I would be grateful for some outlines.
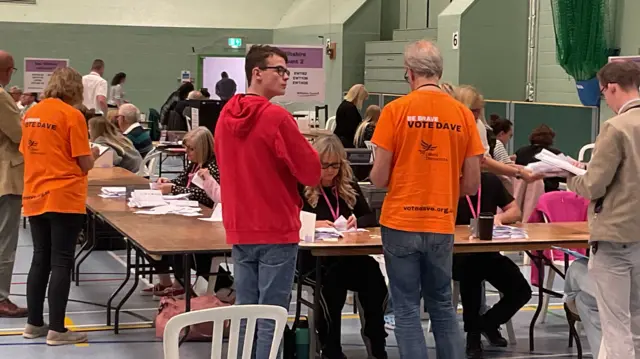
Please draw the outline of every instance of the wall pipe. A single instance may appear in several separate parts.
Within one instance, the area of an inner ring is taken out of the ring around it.
[[[528,34],[527,44],[528,42],[527,67],[526,100],[527,101],[536,101],[536,87],[537,65],[537,40],[539,32],[539,18],[538,18],[540,6],[539,0],[529,0]]]

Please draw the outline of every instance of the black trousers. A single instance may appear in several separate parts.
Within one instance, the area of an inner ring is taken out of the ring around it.
[[[480,332],[486,329],[495,329],[504,324],[521,308],[531,299],[531,288],[515,263],[508,258],[496,252],[480,253],[454,255],[453,278],[460,282],[460,291],[463,308],[464,331],[469,332]],[[484,314],[480,315],[481,298],[483,289],[482,282],[487,281],[499,291],[503,296],[500,301]]]
[[[71,272],[74,262],[75,249],[78,236],[85,223],[85,214],[54,213],[51,212],[29,218],[30,222],[34,251],[30,270],[28,275],[27,284],[28,323],[35,326],[44,326],[43,312],[44,302],[47,291],[47,284],[49,284],[48,297],[50,330],[58,332],[65,332],[64,321],[71,283]]]
[[[343,359],[343,354],[341,344],[341,317],[348,290],[356,292],[362,308],[364,321],[363,335],[369,339],[373,356],[377,359],[386,359],[385,340],[387,335],[384,325],[384,316],[388,295],[387,287],[378,263],[372,258],[368,256],[346,256],[342,257],[328,257],[323,259],[322,274],[322,286],[320,302],[322,313],[316,325],[324,356],[328,359]],[[305,269],[309,269],[316,260],[307,252],[302,252],[298,254],[304,256]]]

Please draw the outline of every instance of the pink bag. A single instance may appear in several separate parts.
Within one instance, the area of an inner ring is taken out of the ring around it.
[[[163,338],[164,331],[167,323],[172,317],[185,312],[185,305],[186,303],[184,299],[178,299],[171,297],[162,297],[158,313],[155,319],[156,337]],[[191,299],[191,311],[195,311],[212,308],[228,306],[231,305],[221,301],[218,297],[211,295],[207,295],[196,297]],[[187,339],[189,341],[210,341],[212,337],[213,327],[213,322],[191,325]],[[228,330],[229,322],[225,323],[225,334]]]

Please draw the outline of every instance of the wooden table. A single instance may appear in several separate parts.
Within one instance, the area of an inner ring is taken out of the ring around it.
[[[454,253],[469,253],[511,251],[524,251],[538,268],[538,305],[530,323],[529,332],[530,351],[534,351],[534,326],[542,309],[543,293],[553,294],[543,288],[543,265],[548,264],[551,269],[562,275],[552,262],[545,258],[542,251],[554,246],[570,248],[588,248],[589,230],[587,222],[578,222],[574,223],[552,223],[524,224],[518,225],[526,230],[529,238],[525,239],[500,239],[485,241],[469,238],[469,226],[456,226],[454,245]],[[300,249],[309,251],[315,258],[315,273],[320,273],[321,265],[320,258],[330,256],[359,255],[382,254],[382,246],[379,228],[373,228],[368,232],[347,233],[337,242],[300,242]],[[319,289],[314,291],[314,302],[310,303],[302,298],[302,285],[309,274],[302,274],[298,279],[297,294],[296,325],[300,315],[301,303],[314,309],[314,314],[319,313],[320,293]],[[316,276],[316,287],[322,287],[321,276]]]
[[[89,171],[88,178],[89,186],[120,186],[133,185],[148,184],[149,180],[141,176],[139,176],[121,167],[112,167],[108,168],[95,168]]]

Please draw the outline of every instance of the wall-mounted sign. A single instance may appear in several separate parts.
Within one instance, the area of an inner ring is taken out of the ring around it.
[[[46,87],[53,72],[60,67],[69,67],[69,59],[57,59],[35,58],[24,58],[24,92],[42,93]]]
[[[242,38],[228,38],[228,46],[236,49],[242,47]]]

